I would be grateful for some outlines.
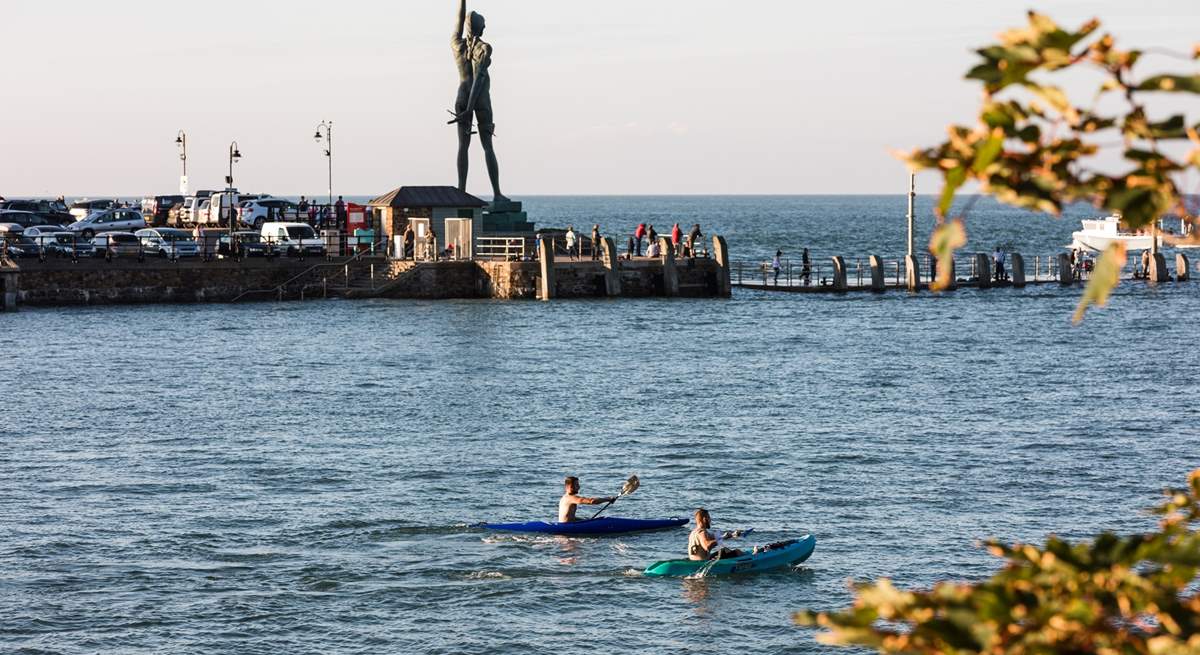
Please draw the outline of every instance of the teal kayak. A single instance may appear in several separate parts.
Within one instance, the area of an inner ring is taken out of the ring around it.
[[[698,560],[680,559],[659,561],[646,568],[644,572],[645,576],[662,577],[686,577],[695,575],[706,576],[754,573],[796,565],[808,559],[814,551],[816,540],[813,535],[806,535],[798,539],[781,542],[761,547],[758,553],[748,553],[734,558],[711,560]]]

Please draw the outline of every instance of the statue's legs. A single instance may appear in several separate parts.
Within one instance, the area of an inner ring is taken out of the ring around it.
[[[472,127],[470,121],[466,121],[458,124],[459,147],[457,160],[458,178],[458,187],[460,191],[466,191],[469,165],[469,148],[471,140]]]
[[[476,105],[476,116],[478,124],[481,144],[484,150],[486,163],[495,201],[506,201],[509,199],[503,195],[500,189],[498,161],[494,149],[493,140],[495,127],[489,96],[484,96]]]

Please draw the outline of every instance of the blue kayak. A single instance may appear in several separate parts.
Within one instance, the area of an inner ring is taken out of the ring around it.
[[[680,527],[688,523],[690,519],[684,518],[658,519],[636,519],[613,517],[603,517],[594,519],[582,520],[564,523],[533,521],[535,522],[483,524],[484,528],[495,530],[563,535],[602,535],[627,533]]]

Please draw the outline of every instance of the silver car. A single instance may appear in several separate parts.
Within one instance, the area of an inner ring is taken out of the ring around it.
[[[96,256],[109,258],[116,257],[140,257],[142,253],[142,241],[135,235],[128,232],[107,232],[98,234],[91,240],[96,250]]]
[[[145,253],[173,259],[198,256],[199,248],[191,233],[187,231],[173,228],[152,228],[139,230],[135,234],[141,241]]]
[[[145,228],[147,225],[141,212],[133,209],[122,208],[99,211],[90,214],[85,218],[66,227],[70,231],[78,234],[87,239],[91,239],[96,233],[111,231],[132,231]]]

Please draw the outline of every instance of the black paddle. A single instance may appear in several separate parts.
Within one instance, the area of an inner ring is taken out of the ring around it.
[[[622,497],[631,494],[637,490],[640,485],[640,481],[636,475],[633,475],[624,483],[619,494],[607,503],[591,517],[587,520],[591,520],[596,518],[617,500]]]

